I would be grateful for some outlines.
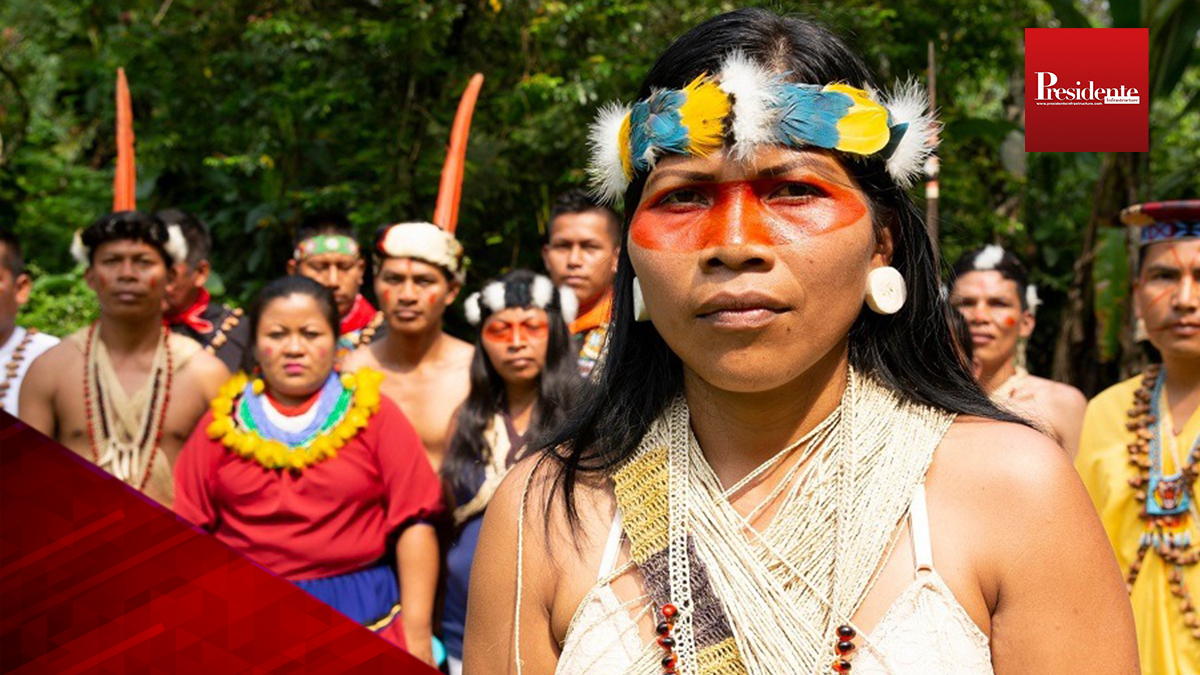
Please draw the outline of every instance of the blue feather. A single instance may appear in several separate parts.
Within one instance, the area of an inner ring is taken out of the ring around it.
[[[632,109],[630,119],[630,133],[629,138],[631,153],[631,163],[635,173],[644,171],[649,167],[645,159],[646,150],[651,146],[652,138],[648,132],[647,123],[650,113],[650,107],[648,101],[642,101],[635,104]]]
[[[661,90],[649,98],[650,116],[648,122],[653,145],[662,151],[679,153],[686,152],[688,145],[688,130],[682,124],[682,119],[679,110],[686,99],[684,92],[677,90]]]
[[[776,90],[781,111],[775,137],[783,144],[794,147],[801,147],[807,145],[825,148],[836,148],[840,137],[837,127],[838,122],[853,105],[853,100],[848,96],[839,92],[822,91],[820,86],[792,84],[780,84]]]

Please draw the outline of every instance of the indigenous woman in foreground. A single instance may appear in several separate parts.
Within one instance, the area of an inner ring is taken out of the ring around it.
[[[1132,675],[1139,669],[1129,605],[1100,523],[1065,453],[1046,437],[989,403],[953,344],[931,244],[905,188],[917,174],[935,136],[924,98],[909,86],[890,96],[879,93],[862,61],[834,36],[813,24],[755,9],[721,15],[679,38],[654,64],[631,111],[608,109],[594,133],[603,191],[623,195],[629,222],[618,270],[608,356],[599,382],[550,442],[552,453],[517,464],[494,496],[480,538],[466,632],[466,673],[865,673],[966,675],[1059,672]]]
[[[378,395],[379,374],[366,370],[343,376],[334,370],[338,320],[337,306],[330,290],[305,277],[289,276],[266,285],[249,313],[252,353],[258,364],[255,376],[237,375],[225,386],[183,449],[175,471],[176,512],[238,551],[431,664],[431,625],[438,566],[438,545],[430,520],[441,508],[441,490],[412,426],[391,401]]]
[[[447,555],[448,576],[442,626],[452,675],[462,673],[463,628],[466,619],[469,577],[486,505],[514,462],[523,455],[530,439],[561,422],[581,383],[568,326],[575,317],[577,302],[574,292],[566,286],[559,292],[548,277],[519,269],[484,285],[482,290],[466,300],[467,319],[479,329],[472,363],[470,394],[457,413],[455,430],[441,471],[455,499],[456,538]]]

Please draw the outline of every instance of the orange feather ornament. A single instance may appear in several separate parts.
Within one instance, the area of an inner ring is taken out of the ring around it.
[[[136,210],[136,173],[132,108],[129,88],[123,68],[117,68],[116,100],[117,114],[116,141],[117,145],[117,164],[114,180],[113,212],[132,210]]]
[[[474,109],[484,78],[481,73],[476,73],[470,80],[461,98],[452,127],[450,141],[441,176],[437,201],[433,219],[433,223],[447,232],[454,233],[457,227],[459,206],[461,199],[466,150],[472,116]]]

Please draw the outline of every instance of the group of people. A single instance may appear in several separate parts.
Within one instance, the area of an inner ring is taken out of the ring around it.
[[[561,196],[552,212],[543,253],[548,275],[518,269],[485,284],[464,303],[475,338],[469,343],[443,332],[443,318],[464,285],[461,246],[451,235],[429,223],[400,223],[379,228],[370,247],[360,246],[346,217],[335,213],[315,213],[297,227],[288,274],[266,285],[246,312],[215,302],[204,286],[212,270],[210,233],[200,220],[180,210],[109,213],[79,233],[76,251],[100,310],[97,322],[61,341],[14,323],[31,290],[18,241],[3,229],[3,358],[11,365],[4,381],[4,408],[269,569],[433,664],[436,632],[453,664],[460,662],[470,568],[483,512],[509,466],[525,453],[528,439],[563,419],[577,390],[598,359],[611,301],[621,222],[616,212],[576,189]],[[366,266],[371,265],[378,310],[361,293]]]
[[[81,232],[72,246],[100,308],[96,323],[60,341],[14,323],[30,290],[19,245],[7,230],[0,242],[0,335],[4,408],[240,552],[433,665],[446,658],[448,673],[956,673],[1076,672],[1200,675],[1199,542],[1194,486],[1200,454],[1200,201],[1136,205],[1122,214],[1141,239],[1133,306],[1160,362],[1088,402],[1077,389],[1029,374],[1023,357],[1040,299],[1016,255],[992,244],[963,256],[943,286],[932,244],[906,190],[936,144],[937,126],[918,87],[882,92],[858,54],[821,25],[752,8],[717,16],[678,38],[654,63],[634,105],[603,108],[592,132],[594,192],[572,191],[556,201],[542,253],[546,273],[518,269],[482,284],[462,302],[472,341],[446,334],[442,320],[465,286],[464,255],[451,227],[422,222],[390,223],[361,243],[343,215],[314,213],[297,228],[287,275],[266,284],[246,312],[215,302],[205,289],[213,243],[201,221],[181,211],[111,213]],[[361,291],[369,267],[378,309]],[[623,196],[624,219],[603,201]]]

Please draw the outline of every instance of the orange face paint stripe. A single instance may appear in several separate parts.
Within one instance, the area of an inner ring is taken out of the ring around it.
[[[655,195],[639,208],[631,224],[630,237],[638,245],[647,249],[667,251],[694,251],[717,246],[756,244],[774,246],[796,243],[802,237],[822,234],[857,223],[867,212],[865,202],[849,189],[832,183],[810,180],[802,182],[824,191],[825,195],[814,195],[803,201],[798,197],[782,197],[766,202],[779,187],[801,181],[765,180],[674,186]],[[705,196],[710,203],[693,205],[661,203],[669,193],[691,189]]]
[[[531,324],[524,323],[516,325],[500,322],[495,322],[486,326],[483,331],[483,337],[489,341],[498,342],[513,342],[514,334],[518,334],[523,342],[545,339],[548,335],[548,324],[543,323]]]

